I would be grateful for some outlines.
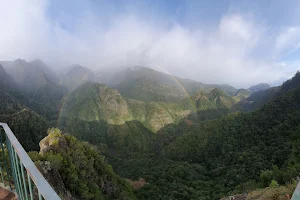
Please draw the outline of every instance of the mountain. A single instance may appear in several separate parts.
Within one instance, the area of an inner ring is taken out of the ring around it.
[[[12,114],[21,110],[24,108],[26,108],[24,101],[26,101],[28,100],[27,96],[20,92],[12,89],[8,89],[5,87],[4,89],[0,89],[0,116]]]
[[[187,79],[176,77],[170,74],[163,73],[146,67],[132,67],[124,70],[116,74],[114,78],[115,82],[112,84],[114,88],[120,90],[121,94],[129,98],[134,98],[145,101],[150,101],[155,100],[162,101],[179,100],[192,95],[199,91],[204,91],[208,92],[215,88],[219,88],[226,92],[227,94],[232,95],[236,90],[236,89],[228,85],[205,84],[203,83]]]
[[[270,88],[270,85],[266,83],[259,83],[261,84],[254,85],[248,88],[248,90],[252,91],[253,92],[258,91],[265,90]]]
[[[55,83],[54,78],[44,72],[42,76],[45,81],[40,82],[36,72],[30,77],[34,79],[24,88],[10,86],[10,82],[17,84],[13,77],[8,74],[6,68],[0,66],[0,85],[5,85],[0,91],[0,121],[8,122],[24,148],[29,151],[39,151],[38,142],[45,137],[40,143],[40,152],[31,152],[30,155],[49,182],[64,199],[196,199],[213,200],[235,194],[242,194],[248,198],[282,197],[293,190],[295,181],[300,172],[300,125],[300,72],[296,73],[294,77],[280,86],[257,91],[266,86],[257,86],[251,89],[236,89],[227,85],[211,85],[175,77],[147,68],[139,67],[131,68],[117,74],[113,87],[95,82],[93,73],[86,68],[76,65],[71,68],[60,81],[61,85]],[[45,68],[40,61],[30,62],[20,61],[20,69]],[[50,127],[59,126],[60,130]],[[130,183],[137,189],[132,190]]]
[[[272,100],[262,108],[250,113],[235,113],[223,118],[199,123],[184,121],[176,125],[167,126],[152,138],[152,150],[150,149],[148,156],[144,155],[121,158],[110,155],[110,161],[116,172],[124,177],[132,179],[146,178],[148,185],[138,190],[136,194],[139,199],[156,199],[159,190],[159,198],[184,199],[218,199],[227,195],[246,193],[255,190],[248,195],[253,197],[257,188],[271,187],[275,190],[268,190],[271,196],[281,196],[277,189],[294,181],[300,172],[299,145],[300,138],[299,134],[300,126],[300,86]],[[260,188],[258,196],[268,196]],[[151,155],[154,151],[156,156]]]
[[[16,113],[25,108],[35,112],[49,120],[56,120],[58,116],[58,112],[64,96],[67,94],[67,89],[56,85],[49,84],[45,84],[37,89],[30,92],[23,92],[17,88],[19,87],[11,88],[4,86],[0,91],[0,116],[10,115]],[[1,88],[1,84],[0,87]]]
[[[189,113],[188,111],[183,111],[172,104],[152,102],[143,102],[138,100],[128,99],[124,99],[118,91],[102,84],[94,83],[85,83],[70,93],[65,101],[62,110],[61,116],[70,119],[77,119],[87,121],[94,121],[105,120],[110,124],[121,125],[128,121],[136,120],[142,122],[145,126],[154,131],[156,131],[165,125],[174,122],[179,116],[183,117]]]
[[[129,112],[127,103],[125,101],[117,90],[114,90],[105,85],[89,83],[85,83],[75,90],[69,94],[66,100],[63,108],[62,117],[75,118],[87,121],[91,121],[103,119],[108,121],[108,123],[115,124],[123,124],[124,122],[132,119]]]
[[[59,113],[58,113],[63,100],[65,96],[68,92],[67,88],[64,87],[56,84],[46,84],[28,94],[27,93],[28,99],[29,98],[25,105],[35,111],[49,120],[56,120],[58,117]]]
[[[28,151],[38,150],[38,142],[43,138],[46,136],[46,132],[48,128],[48,125],[45,119],[41,116],[29,109],[20,107],[21,108],[18,108],[19,111],[12,113],[14,114],[3,115],[2,110],[0,113],[0,121],[8,124],[13,132],[20,142],[25,150]]]
[[[16,86],[15,82],[14,82],[12,77],[8,74],[6,72],[1,64],[0,65],[0,87],[10,88],[15,87],[16,87]]]
[[[89,69],[76,64],[71,66],[69,71],[64,75],[62,77],[60,81],[60,84],[64,86],[70,90],[72,90],[81,85],[87,82],[94,82],[96,79],[96,77],[93,72]]]
[[[251,92],[251,90],[245,89],[239,89],[239,91],[238,89],[234,95],[234,97],[235,97],[237,101],[245,99],[250,96]]]
[[[140,122],[151,131],[156,132],[168,124],[177,123],[182,119],[194,111],[200,117],[199,120],[213,119],[227,114],[232,106],[235,104],[235,100],[220,89],[214,89],[209,93],[201,92],[197,95],[175,102],[145,101],[134,99],[124,98],[120,93],[120,92],[105,85],[96,83],[85,83],[73,91],[68,95],[62,108],[61,117],[68,118],[69,120],[76,119],[90,122],[95,121],[103,120],[112,125],[121,125],[126,122],[135,120]],[[207,113],[215,113],[210,115]]]
[[[36,60],[29,62],[28,62],[24,60],[18,59],[14,61],[0,61],[0,63],[4,68],[6,72],[12,76],[14,80],[22,89],[29,90],[34,90],[45,84],[50,83],[52,84],[57,82],[58,78],[54,72],[45,64],[41,61],[40,60]]]
[[[264,105],[276,98],[282,96],[289,91],[300,86],[300,72],[297,72],[291,79],[286,81],[280,86],[276,87],[272,87],[268,89],[255,92],[251,93],[251,95],[245,100],[242,101],[237,105],[240,106],[242,111],[250,111],[255,110],[262,107]]]
[[[63,199],[81,199],[85,200],[94,199],[136,199],[134,195],[131,187],[127,181],[115,174],[112,168],[104,159],[104,158],[97,149],[87,143],[79,141],[74,137],[70,135],[61,133],[59,129],[52,128],[48,132],[48,136],[40,141],[40,153],[36,152],[30,152],[31,157],[35,162],[37,166],[59,195],[63,197]]]
[[[193,97],[184,99],[176,103],[168,102],[144,102],[139,100],[123,98],[121,94],[116,90],[112,89],[105,85],[96,83],[85,83],[70,93],[65,101],[60,117],[60,127],[67,132],[71,132],[78,138],[91,143],[109,152],[113,151],[115,155],[123,156],[130,155],[142,154],[149,151],[152,139],[156,134],[160,134],[162,129],[167,126],[172,126],[178,124],[187,117],[194,123],[201,121],[219,118],[228,114],[231,107],[235,102],[233,98],[227,95],[221,89],[214,89],[209,93],[201,92]]]
[[[151,102],[152,101],[168,102],[173,101],[178,101],[182,99],[188,95],[183,91],[177,87],[170,85],[162,84],[146,76],[135,79],[122,82],[121,84],[116,87],[121,93],[124,96],[129,98],[133,98],[139,100]]]

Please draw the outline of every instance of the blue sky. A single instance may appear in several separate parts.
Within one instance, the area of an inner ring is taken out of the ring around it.
[[[236,87],[245,87],[260,82],[267,82],[273,84],[278,84],[290,77],[300,68],[300,0],[261,0],[245,1],[223,0],[134,0],[75,0],[71,1],[49,0],[13,0],[9,1],[1,0],[4,8],[0,15],[0,26],[5,27],[0,34],[0,41],[2,45],[0,52],[0,60],[13,60],[17,58],[23,58],[28,60],[39,58],[56,69],[76,63],[84,65],[96,71],[114,70],[135,65],[147,66],[179,76],[192,79],[206,83],[230,84]]]

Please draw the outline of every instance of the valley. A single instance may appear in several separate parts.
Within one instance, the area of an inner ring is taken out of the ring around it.
[[[295,186],[300,170],[300,152],[299,148],[300,134],[300,73],[296,72],[293,78],[276,87],[263,83],[247,88],[235,88],[228,85],[208,84],[178,77],[141,66],[127,68],[102,81],[100,75],[87,68],[77,64],[69,67],[66,73],[59,75],[41,60],[27,61],[19,59],[14,61],[0,61],[0,121],[8,123],[20,142],[40,169],[50,165],[52,169],[45,174],[58,193],[67,199],[201,199],[205,200],[216,199],[236,194],[249,194],[249,198],[259,191],[272,191],[275,196],[285,195],[264,188],[268,187],[281,189],[290,192]],[[135,189],[129,183],[139,184],[140,178],[143,184]]]

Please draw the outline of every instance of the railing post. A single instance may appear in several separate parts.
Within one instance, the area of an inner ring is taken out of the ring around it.
[[[21,171],[23,180],[25,195],[25,199],[28,200],[28,194],[26,181],[24,173],[24,168],[22,163],[20,160],[20,163]]]
[[[20,186],[17,175],[16,170],[15,160],[14,155],[14,151],[12,146],[10,142],[7,137],[6,135],[7,146],[10,157],[11,166],[12,170],[12,177],[13,175],[15,189],[19,197],[20,191]]]
[[[11,179],[10,181],[11,177],[10,176],[8,164],[6,159],[5,152],[3,144],[2,135],[1,130],[0,132],[0,146],[2,153],[4,168],[4,169],[6,172],[7,176],[7,180],[9,183],[10,188],[12,188],[11,185]],[[5,182],[4,183],[3,181],[3,183],[5,187]],[[4,177],[4,182],[5,180],[5,179]]]
[[[8,178],[9,183],[11,188],[11,176],[12,176],[14,183],[14,187],[19,199],[24,200],[28,200],[30,194],[30,199],[33,200],[33,187],[37,187],[37,194],[39,199],[54,200],[60,200],[60,198],[36,167],[30,158],[17,139],[10,129],[7,124],[0,122],[0,127],[4,127],[3,128],[6,134],[6,145],[11,167],[11,174],[8,167],[5,154],[1,132],[0,133],[0,147],[2,151],[3,161],[4,165]],[[2,181],[5,182],[5,177],[3,176]],[[0,168],[0,172],[2,172],[2,168]],[[26,171],[24,173],[24,167]],[[29,187],[29,193],[27,192]]]
[[[32,190],[31,179],[28,172],[27,173],[27,177],[29,185],[30,196],[31,200],[33,200],[33,194]]]

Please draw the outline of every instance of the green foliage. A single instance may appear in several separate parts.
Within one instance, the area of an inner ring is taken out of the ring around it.
[[[264,170],[266,171],[263,171],[260,173],[260,177],[261,181],[266,188],[267,186],[272,183],[270,183],[273,178],[273,172],[269,170]]]
[[[138,199],[195,199],[199,198],[209,200],[211,199],[210,192],[211,183],[205,167],[197,164],[190,164],[186,162],[179,162],[166,159],[137,157],[139,158],[129,159],[109,158],[117,173],[133,180],[137,180],[141,177],[145,178],[147,182],[145,186],[135,192]]]
[[[233,193],[242,193],[246,191],[252,190],[257,187],[266,187],[271,184],[276,186],[276,182],[281,185],[287,184],[297,177],[300,172],[299,145],[300,138],[299,134],[300,128],[300,87],[275,100],[266,105],[260,110],[247,114],[237,113],[221,119],[197,123],[193,123],[189,125],[183,122],[178,125],[171,126],[165,129],[160,130],[153,141],[153,150],[162,160],[171,159],[175,162],[187,162],[182,172],[190,166],[203,166],[205,170],[201,172],[209,177],[209,181],[203,180],[205,184],[209,185],[207,192],[208,196],[205,196],[202,189],[192,190],[188,191],[189,196],[173,196],[174,199],[193,199],[193,195],[200,192],[204,199],[218,199]],[[135,158],[135,160],[127,163],[123,160],[112,163],[118,173],[126,177],[135,179],[142,177],[152,183],[137,191],[138,197],[142,199],[152,199],[154,194],[167,194],[166,196],[162,196],[161,199],[168,199],[167,196],[173,195],[170,191],[181,191],[183,195],[185,193],[179,189],[172,189],[172,182],[168,179],[163,178],[162,168],[170,169],[172,164],[168,163],[154,162],[149,154],[150,161],[146,161],[140,158]],[[180,188],[191,187],[191,182],[187,181]],[[151,166],[152,170],[145,170],[144,166]],[[173,178],[176,179],[182,176],[175,173]],[[149,164],[151,162],[155,163],[156,166]]]
[[[85,67],[83,67],[79,65],[73,65],[69,71],[62,77],[60,81],[60,85],[62,85],[69,89],[70,91],[83,84],[90,81],[94,81],[95,80],[95,76],[93,72],[89,69]]]
[[[276,87],[254,93],[245,100],[250,91],[244,90],[237,91],[229,86],[208,85],[178,78],[174,85],[174,77],[164,74],[156,77],[158,72],[146,70],[149,77],[139,76],[145,72],[132,73],[119,86],[123,95],[134,99],[123,98],[119,92],[104,85],[98,84],[86,83],[66,96],[63,88],[44,82],[44,78],[32,82],[40,87],[25,93],[9,88],[0,91],[0,120],[8,123],[26,150],[37,150],[39,141],[44,137],[48,126],[44,118],[36,113],[55,121],[60,104],[63,99],[60,126],[64,131],[92,144],[81,142],[71,135],[61,133],[59,129],[49,129],[48,136],[42,143],[51,147],[41,154],[34,152],[29,153],[33,160],[42,168],[44,161],[50,161],[53,170],[58,171],[67,189],[79,199],[134,199],[135,195],[139,199],[215,199],[235,193],[242,193],[258,188],[271,186],[270,190],[254,192],[253,196],[279,196],[290,190],[282,186],[293,181],[300,174],[300,104],[299,73],[280,87]],[[133,193],[130,185],[113,172],[113,168],[122,176],[134,180],[145,178],[147,182],[145,186]],[[193,96],[185,99],[186,93],[178,85],[178,81]],[[240,110],[249,111],[260,108],[253,113],[231,113]],[[112,165],[108,165],[105,159],[101,154],[105,155]],[[237,95],[232,98],[228,93]],[[241,103],[235,103],[241,99]]]
[[[126,181],[122,179],[114,173],[111,166],[106,163],[103,156],[101,156],[97,149],[87,143],[78,141],[75,137],[65,134],[61,134],[58,129],[50,129],[46,138],[41,141],[44,145],[49,145],[47,151],[42,154],[37,155],[37,153],[30,152],[31,158],[35,161],[48,161],[51,163],[51,167],[58,170],[65,186],[72,194],[80,199],[103,199],[107,198],[112,199],[134,199],[134,197],[131,188]],[[57,141],[59,142],[52,142]]]
[[[19,112],[9,115],[4,116],[0,116],[0,121],[5,122],[7,123],[13,132],[20,142],[23,147],[26,151],[34,151],[39,149],[39,141],[46,136],[48,125],[44,118],[39,115],[36,113],[26,109],[24,109]]]
[[[242,111],[252,111],[261,108],[266,104],[271,101],[279,97],[283,96],[288,92],[300,86],[300,73],[299,71],[291,78],[293,79],[288,80],[278,87],[273,87],[265,90],[261,90],[253,93],[244,101],[242,101],[237,105],[235,107]],[[266,87],[266,84],[265,86],[262,87]]]
[[[279,186],[278,182],[276,180],[272,180],[270,184],[271,189],[272,188],[275,188]]]

